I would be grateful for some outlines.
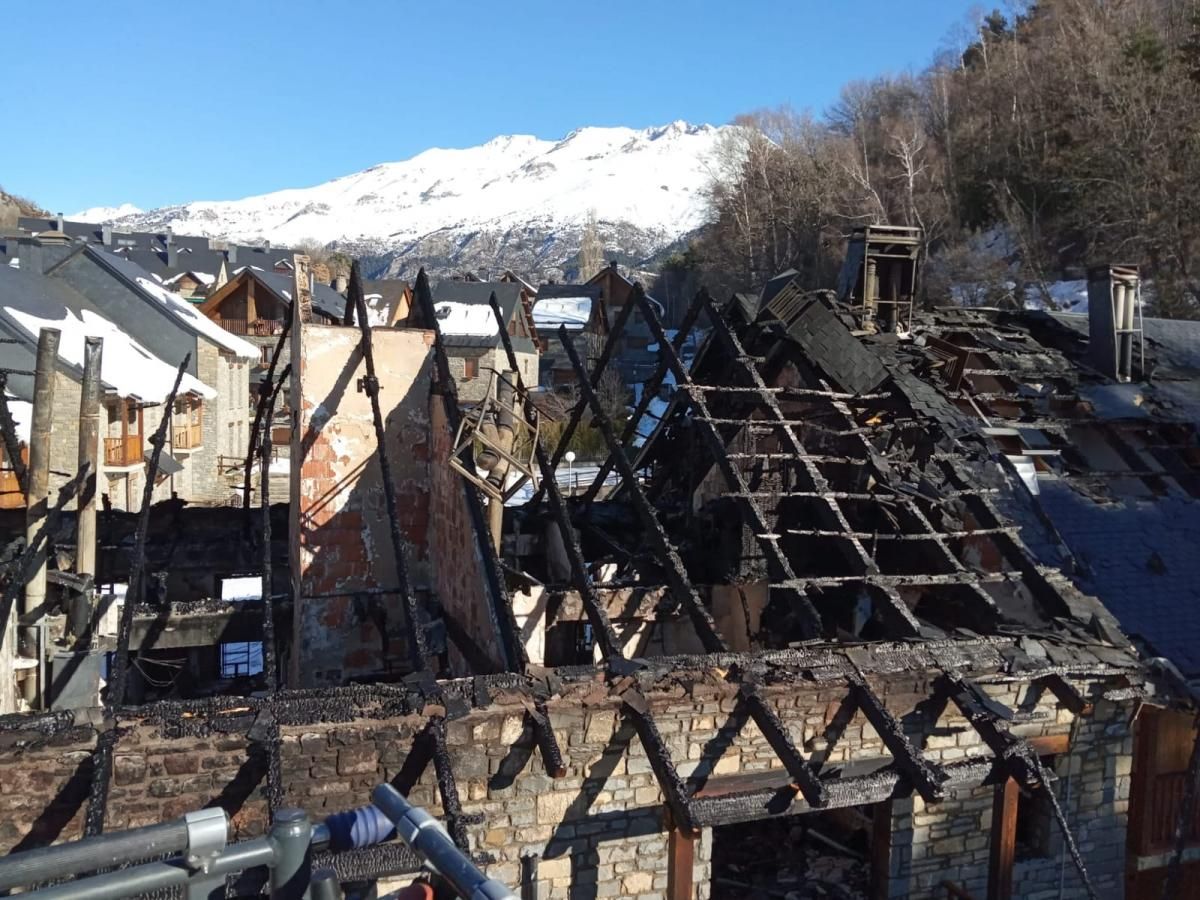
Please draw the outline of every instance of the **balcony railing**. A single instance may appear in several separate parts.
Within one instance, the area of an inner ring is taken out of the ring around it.
[[[105,438],[104,443],[105,464],[114,467],[124,467],[137,465],[142,462],[143,456],[141,435],[129,435],[125,437]]]
[[[236,335],[247,336],[277,336],[282,333],[283,325],[283,320],[269,319],[259,319],[249,322],[245,319],[222,318],[219,322],[222,328]]]
[[[199,449],[203,446],[202,425],[198,424],[173,425],[173,448],[177,450],[192,450]]]

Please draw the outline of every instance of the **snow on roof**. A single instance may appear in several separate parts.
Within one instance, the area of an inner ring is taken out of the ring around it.
[[[388,326],[391,311],[381,293],[365,293],[364,300],[367,314],[368,326]]]
[[[212,274],[188,270],[178,274],[168,279],[163,283],[167,286],[174,285],[186,275],[190,275],[198,282],[206,286],[210,286],[215,282],[216,276]]]
[[[87,309],[79,313],[66,309],[61,319],[45,318],[11,307],[4,307],[8,315],[35,339],[42,328],[55,328],[61,331],[58,356],[68,364],[82,369],[84,358],[84,339],[89,336],[104,338],[100,379],[123,397],[136,397],[149,402],[164,402],[175,381],[177,369],[152,354],[109,320]],[[181,380],[180,391],[212,399],[217,396],[217,392],[186,372]]]
[[[202,335],[238,357],[245,359],[258,359],[261,353],[254,345],[231,334],[197,310],[197,308],[175,293],[147,278],[139,277],[135,280],[143,291],[177,318]]]
[[[578,297],[557,297],[538,300],[533,307],[533,319],[536,328],[554,328],[564,325],[570,329],[581,329],[585,327],[591,314],[592,298],[585,296]]]
[[[11,394],[6,392],[7,406],[14,423],[16,435],[19,440],[28,443],[30,438],[32,415],[32,402],[18,399]]]
[[[480,337],[494,337],[497,333],[496,319],[490,306],[481,304],[474,304],[451,301],[441,301],[435,304],[435,312],[441,332],[445,335]]]

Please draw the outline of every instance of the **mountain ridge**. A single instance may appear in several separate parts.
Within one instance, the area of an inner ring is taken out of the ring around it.
[[[547,278],[569,277],[587,223],[593,216],[607,256],[635,265],[703,226],[707,213],[704,190],[709,178],[710,161],[727,126],[698,125],[677,121],[647,129],[584,126],[555,141],[528,135],[500,135],[472,148],[429,148],[408,159],[383,163],[309,187],[286,189],[229,201],[196,201],[143,211],[124,207],[84,210],[82,216],[135,230],[165,230],[231,240],[298,245],[315,244],[372,258],[372,274],[407,275],[423,264],[433,275],[467,270],[487,272],[510,268]]]

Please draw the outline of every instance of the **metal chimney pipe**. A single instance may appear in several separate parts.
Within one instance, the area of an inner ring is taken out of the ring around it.
[[[1120,328],[1124,329],[1120,343],[1121,352],[1120,361],[1122,378],[1127,381],[1132,379],[1132,355],[1134,340],[1135,317],[1137,304],[1137,283],[1134,279],[1124,282],[1125,290],[1125,301],[1122,319],[1119,324]]]
[[[26,530],[28,546],[34,545],[47,521],[51,448],[51,432],[54,402],[56,363],[61,334],[60,330],[44,328],[40,331],[36,359],[32,420],[29,452]],[[46,540],[33,558],[34,571],[26,585],[21,608],[22,620],[42,610],[46,599],[47,569]],[[40,631],[36,625],[22,624],[20,631],[20,642],[25,655],[41,661]],[[24,697],[32,705],[36,703],[41,687],[37,678],[27,676],[24,682]]]
[[[97,506],[100,430],[100,410],[102,394],[101,376],[103,340],[97,337],[86,337],[81,395],[78,455],[78,469],[83,476],[78,503],[76,553],[76,574],[95,577],[97,545]],[[72,610],[71,619],[73,636],[80,637],[83,633],[75,629],[81,625],[85,628],[90,621],[92,612],[89,604],[86,609]],[[79,596],[78,601],[84,605],[87,599]]]

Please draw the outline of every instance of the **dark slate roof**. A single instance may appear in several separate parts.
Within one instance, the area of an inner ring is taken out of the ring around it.
[[[888,378],[888,373],[877,357],[859,341],[821,300],[813,298],[793,320],[787,329],[788,336],[802,347],[810,360],[821,368],[828,376],[845,390],[854,393],[868,393]]]
[[[603,290],[602,285],[567,284],[548,283],[538,286],[536,296],[538,300],[546,299],[587,297],[595,300],[601,297]]]
[[[346,298],[339,294],[331,286],[318,282],[313,283],[313,305],[316,310],[334,319],[341,320],[345,313]],[[285,275],[251,266],[251,273],[261,282],[290,304],[294,283],[292,275]],[[240,264],[231,276],[244,267]]]
[[[491,296],[494,292],[506,322],[510,322],[520,303],[521,285],[510,282],[489,282],[442,280],[434,291],[434,303],[450,301],[467,304],[489,305]],[[450,347],[494,347],[500,345],[499,331],[495,337],[488,338],[466,335],[443,335],[443,342]],[[534,348],[531,339],[515,336],[512,340],[516,352],[531,352]]]
[[[1141,637],[1155,653],[1169,658],[1188,676],[1200,674],[1200,552],[1200,503],[1177,492],[1148,502],[1131,498],[1099,504],[1059,479],[1040,478],[1040,505],[1070,548],[1089,570],[1082,579],[1084,589],[1099,595],[1127,633]]]

